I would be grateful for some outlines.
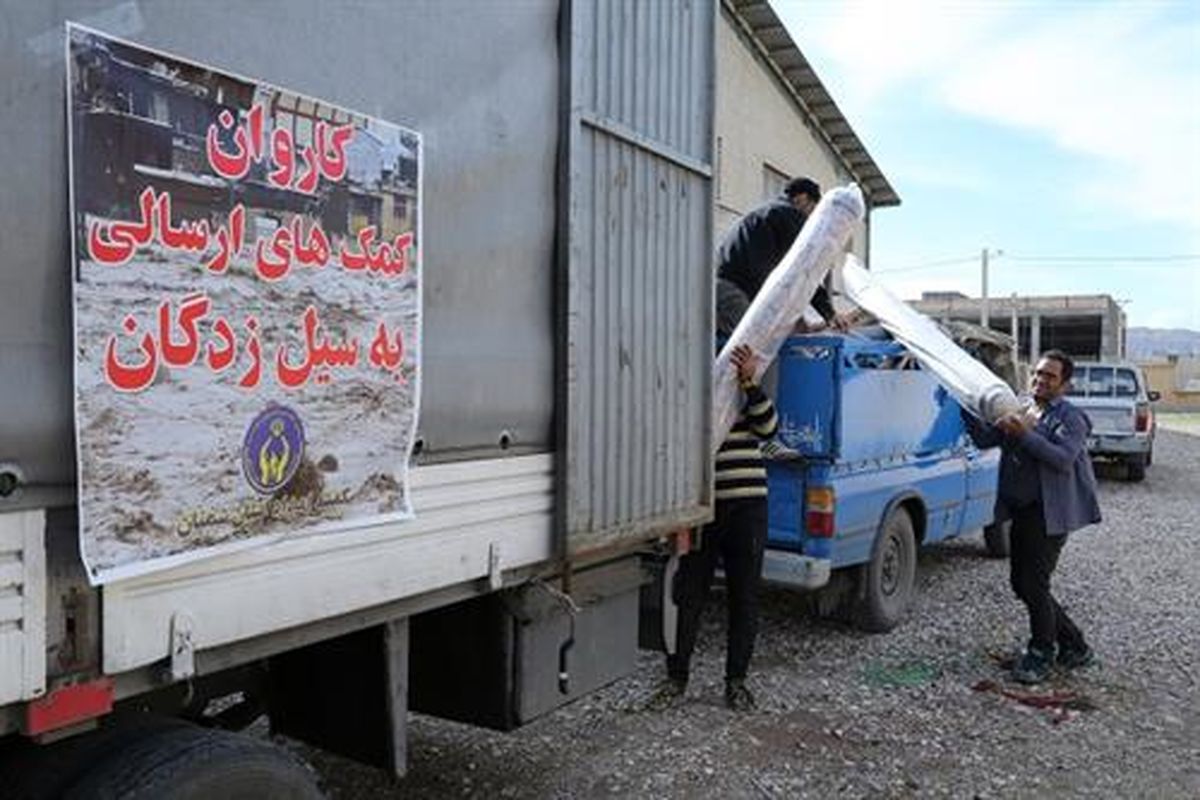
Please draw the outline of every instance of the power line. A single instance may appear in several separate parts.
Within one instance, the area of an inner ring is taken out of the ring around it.
[[[1163,262],[1200,261],[1200,254],[1171,254],[1163,255],[1085,256],[1070,256],[1006,255],[1002,257],[1014,261],[1063,262]]]
[[[1038,263],[1012,264],[1001,267],[1000,271],[1019,270],[1124,270],[1131,272],[1142,270],[1169,270],[1195,272],[1196,268],[1194,264],[1173,263],[1144,263],[1144,261],[1056,261],[1056,263],[1048,263],[1039,260]]]
[[[1189,263],[1200,262],[1200,254],[1139,255],[1101,256],[1081,255],[1073,256],[1010,255],[1006,253],[995,257],[997,261],[1019,262],[1008,267],[1018,269],[1027,269],[1051,263],[1066,266],[1117,267],[1131,263],[1154,263],[1164,265],[1154,268],[1191,268]],[[979,264],[979,256],[973,255],[968,257],[945,259],[919,263],[903,267],[875,270],[876,274],[887,274],[917,271],[962,264]]]
[[[876,274],[905,272],[929,269],[938,267],[970,263],[973,264],[978,263],[979,257],[974,255],[966,257],[946,259],[935,261],[918,263],[918,264],[892,269],[881,269],[876,271]]]

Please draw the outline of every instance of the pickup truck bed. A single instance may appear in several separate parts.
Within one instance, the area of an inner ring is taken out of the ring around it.
[[[882,591],[896,612],[868,622],[867,627],[885,630],[900,621],[912,590],[916,546],[959,536],[991,525],[999,470],[999,451],[978,451],[965,434],[959,404],[897,342],[856,336],[795,336],[786,342],[778,359],[777,405],[780,417],[779,445],[769,464],[769,530],[764,579],[814,590],[827,584],[835,570],[860,567],[858,596],[869,599],[873,591]]]

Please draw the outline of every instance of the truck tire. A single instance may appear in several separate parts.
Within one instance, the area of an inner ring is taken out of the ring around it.
[[[986,551],[988,555],[994,558],[1007,558],[1010,553],[1010,545],[1011,521],[996,522],[985,527],[983,532]]]
[[[1128,480],[1132,482],[1142,482],[1145,478],[1148,460],[1146,454],[1138,454],[1130,456],[1126,463]]]
[[[862,586],[855,620],[858,627],[869,632],[886,632],[895,627],[907,613],[914,589],[917,553],[913,522],[907,510],[897,507],[890,512],[882,525],[873,547],[871,559],[862,572]]]
[[[268,800],[321,800],[324,796],[310,770],[296,758],[282,749],[268,743],[225,731],[182,725],[168,728],[141,740],[97,763],[62,796],[67,800],[146,800],[169,797],[175,800],[195,800],[249,798]]]
[[[98,729],[49,744],[36,744],[30,741],[9,742],[11,746],[0,749],[0,797],[28,800],[59,800],[69,788],[92,768],[144,738],[156,735],[163,730],[184,724],[174,719],[142,714],[123,717],[119,713],[103,721]]]

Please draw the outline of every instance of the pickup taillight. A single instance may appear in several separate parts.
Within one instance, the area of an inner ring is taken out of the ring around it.
[[[1143,433],[1150,432],[1152,417],[1152,412],[1148,404],[1138,404],[1136,408],[1135,427],[1136,432]]]
[[[833,538],[835,531],[835,493],[831,487],[812,487],[807,489],[806,496],[806,515],[805,526],[807,533],[810,537],[824,538]]]

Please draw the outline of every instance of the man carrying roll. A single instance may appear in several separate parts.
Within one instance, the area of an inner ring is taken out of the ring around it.
[[[1093,661],[1092,651],[1079,628],[1051,593],[1050,582],[1069,533],[1101,520],[1094,474],[1085,441],[1092,428],[1087,416],[1064,397],[1073,373],[1073,360],[1059,349],[1045,352],[1036,365],[1032,381],[1032,403],[1024,413],[1005,416],[989,429],[969,415],[964,418],[973,440],[979,447],[1001,446],[1002,454],[996,509],[996,521],[1011,520],[1010,545],[1010,583],[1015,594],[1027,608],[1031,632],[1029,643],[1013,669],[1014,680],[1032,685],[1046,679],[1054,665],[1067,669],[1083,668]]]
[[[717,251],[717,303],[718,327],[732,331],[756,296],[769,275],[788,251],[820,199],[821,191],[817,183],[806,177],[794,178],[786,184],[783,194],[746,214],[725,235]],[[836,313],[826,288],[819,286],[810,302],[828,324],[840,330],[848,328],[846,316]]]

